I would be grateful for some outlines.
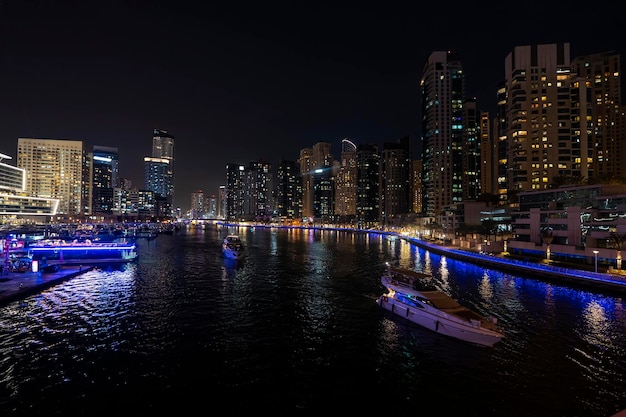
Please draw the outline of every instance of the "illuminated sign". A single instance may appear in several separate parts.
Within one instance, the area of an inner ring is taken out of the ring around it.
[[[112,158],[109,157],[95,156],[92,158],[97,161],[108,162],[112,162]]]

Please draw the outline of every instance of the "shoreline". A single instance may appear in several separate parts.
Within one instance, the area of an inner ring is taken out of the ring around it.
[[[222,227],[267,228],[296,228],[323,231],[327,230],[363,233],[373,233],[385,236],[391,236],[402,239],[414,245],[435,253],[477,265],[515,274],[534,275],[541,279],[569,284],[599,290],[621,293],[626,293],[626,274],[594,272],[572,267],[557,266],[557,261],[553,264],[542,263],[542,258],[535,261],[526,260],[522,261],[502,254],[494,255],[482,254],[478,252],[462,249],[457,246],[445,246],[432,244],[426,241],[393,232],[367,229],[360,229],[306,226],[279,226],[258,224],[244,225],[233,223],[218,222]]]
[[[535,276],[540,279],[558,282],[600,290],[621,293],[626,293],[626,275],[594,272],[573,268],[563,267],[546,264],[540,262],[522,261],[500,255],[490,255],[464,250],[454,246],[442,246],[391,232],[324,228],[312,227],[308,229],[346,231],[365,233],[374,233],[386,236],[393,236],[404,240],[414,245],[434,253],[473,264],[490,268],[504,272]],[[0,306],[4,306],[10,303],[45,290],[57,284],[94,269],[97,265],[73,265],[65,264],[56,272],[10,272],[6,271],[0,274]],[[256,225],[254,227],[270,228],[270,226]],[[230,226],[243,227],[249,227],[231,224]]]

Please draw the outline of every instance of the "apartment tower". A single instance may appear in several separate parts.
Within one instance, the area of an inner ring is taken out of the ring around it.
[[[155,129],[153,130],[152,151],[152,158],[167,160],[166,169],[162,182],[163,192],[168,204],[173,208],[174,202],[175,189],[174,185],[175,181],[174,156],[174,137],[165,130]]]
[[[17,167],[23,169],[26,174],[26,195],[42,198],[59,200],[58,213],[70,216],[84,214],[84,208],[89,195],[88,188],[89,179],[88,174],[85,170],[85,155],[82,141],[72,140],[39,139],[31,138],[18,138],[17,161]]]
[[[462,179],[464,120],[465,82],[463,70],[458,54],[445,51],[435,51],[428,58],[420,81],[421,95],[422,123],[423,209],[423,215],[433,218],[439,215],[443,207],[463,201]]]
[[[577,176],[580,171],[581,151],[577,142],[572,140],[570,114],[571,109],[570,90],[570,43],[548,44],[515,47],[505,59],[505,88],[507,100],[506,114],[507,162],[507,181],[509,191],[526,191],[548,189],[556,178]]]
[[[356,217],[356,188],[357,184],[356,177],[357,172],[356,161],[356,152],[357,148],[355,144],[348,139],[343,139],[342,142],[340,165],[335,183],[336,193],[335,213],[342,223]]]
[[[572,137],[574,143],[579,143],[579,155],[575,155],[573,175],[608,183],[615,178],[626,178],[626,134],[623,122],[624,108],[621,103],[620,55],[613,51],[574,58],[571,65],[572,77],[572,96],[578,104],[572,108]]]

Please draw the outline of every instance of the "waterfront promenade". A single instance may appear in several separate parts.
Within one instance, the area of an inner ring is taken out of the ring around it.
[[[552,262],[548,263],[544,260],[539,258],[522,260],[503,254],[486,254],[465,250],[455,246],[445,246],[433,244],[422,240],[398,236],[416,245],[432,252],[470,263],[479,265],[506,272],[543,279],[550,280],[615,292],[621,292],[626,293],[626,274],[597,272],[558,262]]]

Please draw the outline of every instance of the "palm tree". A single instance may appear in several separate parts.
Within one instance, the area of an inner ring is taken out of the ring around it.
[[[617,250],[616,262],[617,260],[617,270],[621,270],[622,259],[621,255],[621,251],[626,243],[626,234],[618,234],[611,232],[609,238],[610,246]]]

